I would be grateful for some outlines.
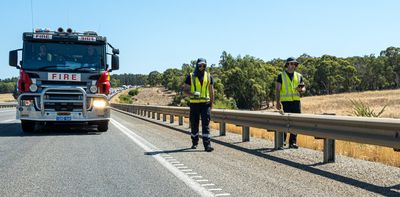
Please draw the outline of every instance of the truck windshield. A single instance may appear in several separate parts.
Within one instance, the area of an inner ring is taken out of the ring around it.
[[[29,42],[25,42],[24,46],[23,55],[23,65],[22,67],[26,70],[30,70],[57,71],[65,71],[88,72],[100,71],[105,69],[105,45],[90,45],[71,43],[49,43]]]

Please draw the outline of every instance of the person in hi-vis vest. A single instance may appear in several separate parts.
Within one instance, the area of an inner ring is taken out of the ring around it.
[[[196,149],[198,144],[199,138],[199,122],[201,116],[202,130],[202,138],[205,151],[210,152],[214,150],[211,145],[210,140],[211,139],[209,125],[210,119],[210,115],[214,99],[214,95],[213,80],[212,76],[206,71],[207,61],[203,58],[199,58],[196,63],[196,66],[194,72],[190,73],[186,78],[184,86],[184,91],[185,95],[190,97],[190,119],[191,129],[192,149]]]
[[[304,83],[304,79],[302,75],[295,71],[299,64],[295,58],[289,57],[286,61],[284,70],[278,74],[276,82],[276,107],[279,111],[283,106],[283,111],[289,113],[301,113],[300,93],[304,93],[306,91]],[[296,143],[297,135],[292,133],[291,132],[289,140],[289,148],[297,149],[298,145]],[[286,141],[286,131],[284,135],[285,143]]]

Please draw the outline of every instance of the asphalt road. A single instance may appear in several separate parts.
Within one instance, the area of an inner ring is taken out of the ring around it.
[[[400,196],[400,169],[380,164],[338,156],[335,164],[321,164],[323,153],[306,149],[274,151],[272,142],[252,138],[250,142],[241,143],[241,136],[232,134],[222,137],[213,132],[213,145],[216,150],[211,153],[204,152],[201,146],[195,150],[189,149],[191,142],[186,128],[163,123],[178,129],[169,128],[113,111],[109,131],[105,133],[97,133],[94,128],[87,128],[59,125],[48,127],[42,131],[34,134],[26,134],[21,131],[19,121],[15,120],[15,111],[10,109],[1,109],[0,117],[0,196],[351,196]]]

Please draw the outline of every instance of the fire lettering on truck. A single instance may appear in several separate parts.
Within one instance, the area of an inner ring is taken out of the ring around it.
[[[76,73],[48,73],[48,80],[55,81],[81,81],[81,75]]]

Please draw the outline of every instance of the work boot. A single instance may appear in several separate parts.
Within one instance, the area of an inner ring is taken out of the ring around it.
[[[290,143],[289,148],[298,149],[298,145],[296,144],[291,144]]]
[[[197,149],[197,144],[192,144],[191,149]]]
[[[212,145],[209,145],[205,147],[205,151],[207,152],[211,152],[215,149],[210,146]]]

